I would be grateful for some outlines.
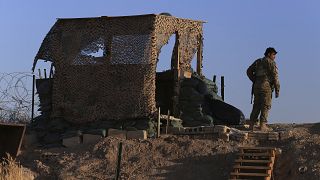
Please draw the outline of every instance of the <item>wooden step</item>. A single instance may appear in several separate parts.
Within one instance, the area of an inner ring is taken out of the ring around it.
[[[275,150],[275,148],[271,147],[239,147],[239,149],[246,150]]]
[[[251,179],[245,178],[246,179],[240,178],[233,178],[228,180],[249,180]]]
[[[251,180],[247,178],[230,178],[232,179],[228,179],[231,180]]]
[[[244,162],[251,163],[272,163],[272,161],[270,160],[258,160],[244,159],[238,159],[236,160],[235,161],[235,162],[240,163]]]
[[[235,169],[246,169],[261,170],[271,170],[271,167],[263,166],[244,166],[236,165],[232,167]]]
[[[263,177],[268,177],[271,175],[264,173],[241,173],[231,172],[231,174],[229,175],[234,176],[248,176]]]
[[[260,156],[265,157],[270,157],[274,156],[270,153],[237,153],[238,156],[250,156],[259,157],[257,156],[262,157]]]

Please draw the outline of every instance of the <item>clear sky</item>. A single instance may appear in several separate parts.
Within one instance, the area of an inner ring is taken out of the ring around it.
[[[281,87],[279,99],[274,99],[269,119],[271,123],[282,122],[288,123],[293,122],[301,123],[306,122],[320,122],[319,111],[320,73],[320,0],[314,0],[226,0],[196,0],[192,1],[184,0],[159,0],[155,1],[149,0],[92,0],[88,1],[78,0],[56,0],[52,1],[38,0],[0,0],[0,72],[11,72],[30,71],[33,59],[37,52],[43,39],[57,18],[134,15],[167,12],[175,16],[180,17],[208,21],[204,26],[204,73],[210,80],[215,73],[220,84],[220,75],[225,76],[225,100],[243,111],[248,118],[251,110],[250,97],[251,83],[246,76],[246,68],[256,59],[262,57],[266,47],[273,46],[279,52],[276,60],[278,65]],[[168,62],[162,61],[158,67],[167,67]]]

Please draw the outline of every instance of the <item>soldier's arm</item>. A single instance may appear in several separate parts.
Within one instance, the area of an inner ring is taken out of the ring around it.
[[[249,79],[253,82],[254,82],[255,78],[255,74],[256,68],[255,64],[256,60],[255,62],[251,64],[247,70],[247,75]]]
[[[274,85],[276,98],[279,96],[280,86],[278,74],[278,69],[275,62],[273,61],[274,62],[270,63],[270,71],[272,84]]]

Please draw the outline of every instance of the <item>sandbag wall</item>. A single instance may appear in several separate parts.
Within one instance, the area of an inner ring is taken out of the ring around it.
[[[181,118],[184,126],[199,126],[203,125],[206,126],[211,125],[215,122],[212,116],[203,112],[206,105],[205,98],[210,95],[214,99],[221,99],[217,94],[217,88],[214,82],[204,78],[200,78],[197,74],[193,74],[191,78],[187,78],[183,80],[182,79],[179,100],[179,106],[181,114]]]
[[[181,118],[183,121],[183,126],[187,127],[200,126],[206,126],[214,124],[218,124],[233,125],[238,124],[245,119],[244,115],[240,110],[233,106],[223,101],[221,97],[217,95],[218,91],[216,84],[212,81],[204,77],[200,77],[200,76],[194,73],[190,79],[184,79],[181,81],[181,85],[179,101],[179,106],[181,114]]]

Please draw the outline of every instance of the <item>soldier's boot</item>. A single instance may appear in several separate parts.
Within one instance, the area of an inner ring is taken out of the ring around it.
[[[273,129],[267,126],[266,122],[260,122],[260,130],[266,132],[274,130]]]
[[[257,120],[254,125],[258,127],[260,126],[260,120]]]
[[[249,124],[249,129],[250,131],[254,131],[254,127],[255,123],[254,121],[250,121]]]

